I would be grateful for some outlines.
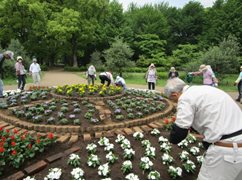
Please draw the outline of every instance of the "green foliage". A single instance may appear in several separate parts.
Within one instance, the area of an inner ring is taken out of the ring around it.
[[[106,64],[108,69],[114,71],[112,72],[117,72],[121,77],[122,75],[122,69],[127,67],[127,68],[136,66],[135,65],[135,63],[129,59],[131,58],[133,54],[133,50],[131,49],[127,43],[123,42],[123,39],[116,37],[114,41],[111,45],[111,47],[103,52],[104,53],[104,57],[106,61]]]
[[[43,71],[47,71],[49,68],[45,65],[40,65],[41,70]]]

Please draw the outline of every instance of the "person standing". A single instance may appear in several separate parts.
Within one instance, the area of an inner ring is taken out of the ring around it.
[[[176,71],[174,67],[171,67],[170,72],[168,74],[168,79],[171,78],[179,77],[179,73]]]
[[[227,93],[219,89],[216,89],[211,86],[187,86],[184,81],[178,78],[174,78],[168,80],[164,88],[165,95],[174,102],[178,102],[177,107],[177,115],[175,123],[172,128],[169,138],[169,142],[175,144],[179,143],[188,136],[190,127],[197,131],[197,132],[203,136],[203,140],[204,148],[207,149],[203,156],[202,166],[198,175],[198,180],[242,180],[242,113],[240,108]]]
[[[240,72],[239,76],[235,82],[234,81],[234,85],[235,87],[237,83],[238,85],[238,89],[239,95],[237,99],[235,99],[236,101],[241,103],[242,105],[242,96],[241,98],[242,92],[242,65],[240,68]]]
[[[86,79],[88,80],[88,84],[90,84],[91,80],[94,87],[94,80],[96,77],[96,70],[94,66],[92,64],[88,69],[87,73],[86,74]]]
[[[110,71],[106,72],[104,72],[100,73],[99,77],[101,81],[102,85],[103,83],[104,85],[106,80],[108,82],[107,86],[110,86],[108,85],[113,84],[114,80],[113,79],[112,72]]]
[[[200,67],[199,72],[189,72],[189,74],[194,75],[204,74],[203,75],[203,84],[206,85],[212,86],[213,84],[214,82],[216,87],[218,86],[218,82],[217,79],[213,78],[215,77],[212,71],[208,69],[208,67],[204,64],[203,63]]]
[[[36,78],[38,81],[38,85],[41,86],[40,76],[41,70],[41,69],[38,63],[37,64],[37,59],[35,58],[33,58],[33,63],[30,65],[29,69],[29,73],[32,74],[32,75],[34,86],[37,86],[36,82]]]
[[[26,83],[26,70],[24,68],[23,61],[22,63],[23,60],[21,56],[18,56],[17,59],[17,63],[15,64],[16,74],[18,78],[18,89],[24,90],[24,87]],[[22,87],[21,85],[22,83]]]
[[[126,91],[127,89],[126,82],[125,81],[122,77],[118,76],[117,76],[115,81],[114,84],[114,85],[123,87]]]
[[[155,68],[155,66],[152,62],[151,65],[150,65],[145,77],[145,78],[148,83],[148,89],[151,90],[151,86],[152,86],[152,90],[155,90],[155,86],[158,76],[157,77],[157,72]]]
[[[1,75],[2,73],[3,61],[4,63],[5,59],[12,59],[13,61],[13,57],[14,53],[11,51],[7,51],[2,54],[0,54],[0,98],[1,98],[5,97],[3,95],[3,89],[4,85],[1,79],[2,79]]]

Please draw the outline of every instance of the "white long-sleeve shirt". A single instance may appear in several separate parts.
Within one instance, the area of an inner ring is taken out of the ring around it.
[[[178,101],[176,124],[178,127],[185,129],[192,127],[200,133],[204,138],[203,140],[210,143],[213,143],[220,140],[222,136],[226,134],[230,134],[242,129],[242,111],[232,98],[226,93],[219,89],[212,87],[204,85],[205,86],[184,86],[183,92]]]
[[[37,73],[41,71],[39,64],[37,62],[36,64],[32,63],[30,66],[29,71],[31,71],[33,73]]]

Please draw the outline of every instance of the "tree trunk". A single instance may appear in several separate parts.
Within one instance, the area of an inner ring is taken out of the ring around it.
[[[73,58],[73,67],[77,67],[78,65],[77,58],[76,54],[77,56],[77,44],[75,36],[73,36],[72,40],[73,50],[72,54]]]

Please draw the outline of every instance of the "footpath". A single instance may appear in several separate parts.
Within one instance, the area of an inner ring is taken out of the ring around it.
[[[45,71],[45,74],[42,78],[41,83],[42,86],[56,86],[60,85],[61,86],[66,84],[70,85],[75,84],[83,84],[87,83],[87,80],[83,78],[76,75],[72,72],[67,72],[62,69],[54,69],[56,70]],[[143,89],[147,89],[148,87],[148,85],[147,85],[127,84],[127,88],[128,87]],[[16,85],[5,85],[3,90],[5,91],[8,90],[16,90],[17,88],[17,82]],[[228,96],[229,94],[234,101],[238,96],[238,92],[227,92]],[[34,85],[33,83],[29,83],[25,85],[25,90],[27,90],[30,88],[29,87]],[[160,92],[164,91],[164,87],[162,87],[156,86],[156,90]],[[239,106],[242,110],[242,104],[239,104],[241,103],[235,101]],[[99,77],[95,82],[98,83],[100,83]],[[4,79],[3,82],[4,84]]]

